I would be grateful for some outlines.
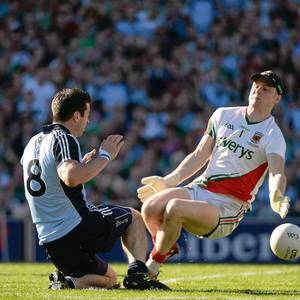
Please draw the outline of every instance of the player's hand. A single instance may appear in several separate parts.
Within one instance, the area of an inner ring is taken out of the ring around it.
[[[159,192],[168,188],[167,184],[164,178],[159,176],[149,176],[151,177],[146,177],[141,179],[141,183],[145,185],[137,190],[138,196],[142,203],[143,202],[147,201],[150,197]]]
[[[274,212],[278,213],[282,219],[285,218],[288,212],[290,206],[289,201],[290,203],[290,198],[286,196],[282,195],[282,193],[278,190],[277,189],[274,193],[270,193],[270,200],[271,208],[272,208]]]
[[[82,159],[82,163],[86,163],[85,164],[91,161],[92,159],[97,153],[96,149],[93,149],[93,150],[87,153],[86,153]]]
[[[104,140],[103,140],[100,146],[100,148],[108,152],[111,158],[112,161],[118,154],[123,145],[124,145],[123,136],[119,135],[110,135]]]

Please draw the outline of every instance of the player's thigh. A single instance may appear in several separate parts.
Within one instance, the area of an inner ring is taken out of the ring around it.
[[[115,205],[107,205],[105,206],[101,206],[95,207],[88,217],[84,218],[82,229],[81,229],[84,234],[82,238],[82,242],[89,248],[94,250],[96,252],[109,252],[112,248],[117,240],[124,235],[128,227],[132,222],[132,216],[133,218],[132,208]]]
[[[163,216],[166,207],[169,201],[180,198],[181,199],[190,199],[190,195],[189,194],[185,188],[171,188],[164,190],[159,193],[158,194],[153,196],[153,197],[143,204],[142,211],[143,215],[156,217],[159,216]]]
[[[66,275],[77,277],[81,277],[87,274],[92,274],[103,275],[107,273],[108,264],[104,261],[95,255],[95,253],[84,247],[81,244],[78,237],[74,234],[72,234],[53,242],[44,245],[54,265],[61,271]]]
[[[218,225],[219,221],[219,209],[215,206],[208,203],[204,201],[199,201],[179,199],[173,199],[168,205],[167,209],[173,210],[173,213],[171,213],[171,218],[178,218],[182,224],[183,228],[192,233],[198,235],[202,235],[206,234],[214,229]]]

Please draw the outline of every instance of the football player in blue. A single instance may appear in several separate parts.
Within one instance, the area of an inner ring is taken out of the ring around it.
[[[58,271],[50,274],[50,289],[99,287],[111,289],[118,286],[117,274],[109,264],[98,257],[96,253],[109,252],[117,239],[121,238],[122,245],[129,262],[128,271],[123,283],[126,288],[133,289],[169,289],[164,284],[149,277],[145,262],[147,243],[145,226],[139,212],[131,208],[114,205],[96,206],[88,203],[85,193],[84,184],[99,174],[118,154],[124,143],[122,135],[111,135],[102,141],[99,149],[94,149],[82,158],[80,147],[77,138],[82,135],[89,121],[91,106],[91,100],[88,93],[80,89],[74,88],[60,90],[54,97],[51,104],[53,123],[49,125],[44,126],[41,132],[31,138],[24,151],[21,161],[23,167],[25,191],[32,217],[37,229],[40,244],[44,247]]]

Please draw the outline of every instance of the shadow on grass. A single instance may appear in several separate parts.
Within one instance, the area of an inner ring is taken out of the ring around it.
[[[300,295],[300,291],[298,290],[276,290],[272,291],[266,290],[261,290],[241,289],[172,289],[172,291],[177,292],[191,292],[212,293],[230,293],[237,294],[258,295],[278,295],[276,296],[283,295]]]

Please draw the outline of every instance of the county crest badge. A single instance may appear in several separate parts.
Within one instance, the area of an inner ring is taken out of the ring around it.
[[[251,140],[252,143],[257,144],[258,144],[261,139],[263,136],[264,135],[260,132],[256,131],[252,137]]]

